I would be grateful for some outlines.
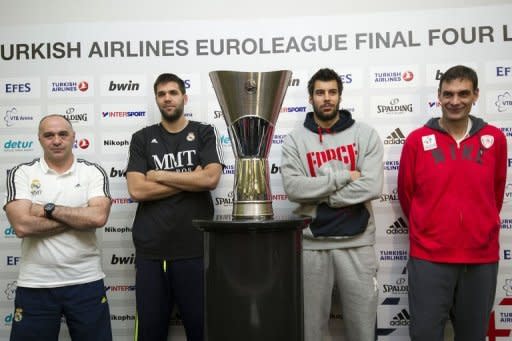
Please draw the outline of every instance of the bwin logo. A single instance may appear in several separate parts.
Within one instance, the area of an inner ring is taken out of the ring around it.
[[[110,173],[110,177],[114,178],[119,177],[125,177],[126,175],[126,170],[122,170],[122,169],[119,170],[112,167]]]
[[[402,309],[398,314],[396,314],[390,322],[390,325],[393,326],[408,326],[409,324],[410,316],[407,310],[406,309]]]
[[[130,79],[128,83],[114,83],[114,81],[110,81],[109,87],[108,90],[111,91],[139,91],[140,87],[140,85],[141,84],[132,82]]]
[[[116,265],[126,265],[130,264],[131,265],[135,263],[135,256],[133,253],[129,256],[117,256],[114,254],[112,255],[111,264]]]

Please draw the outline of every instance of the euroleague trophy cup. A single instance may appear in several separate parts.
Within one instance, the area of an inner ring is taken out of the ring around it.
[[[205,341],[261,341],[303,341],[302,230],[306,225],[306,218],[290,217],[275,219],[273,209],[269,178],[268,155],[273,139],[274,129],[292,72],[286,71],[258,72],[214,71],[209,74],[224,116],[236,160],[233,193],[233,210],[230,219],[195,220],[193,224],[204,232],[205,332]]]
[[[209,73],[213,86],[224,116],[235,157],[235,176],[233,193],[234,199],[232,214],[234,218],[273,218],[272,198],[269,180],[268,154],[272,143],[274,129],[292,72],[290,71],[255,72],[214,71]]]

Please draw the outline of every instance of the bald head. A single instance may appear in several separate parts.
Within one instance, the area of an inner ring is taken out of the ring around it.
[[[44,126],[45,121],[51,118],[60,118],[65,121],[71,131],[73,131],[73,128],[71,123],[65,116],[58,114],[50,114],[45,116],[40,120],[38,130],[40,135],[42,131],[42,127]]]

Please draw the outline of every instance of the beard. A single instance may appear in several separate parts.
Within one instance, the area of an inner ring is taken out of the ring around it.
[[[320,107],[313,105],[314,112],[317,119],[324,122],[332,121],[334,119],[338,116],[339,108],[339,103],[337,103],[334,107],[332,112],[328,113],[324,113],[320,108]]]
[[[173,123],[179,120],[183,114],[184,110],[184,106],[182,105],[178,107],[177,106],[173,114],[168,114],[163,110],[160,107],[160,111],[162,119],[170,123]]]

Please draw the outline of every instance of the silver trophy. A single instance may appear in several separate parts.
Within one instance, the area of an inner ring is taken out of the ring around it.
[[[214,71],[209,74],[227,126],[235,158],[235,170],[233,212],[233,218],[273,218],[272,197],[269,179],[268,155],[272,142],[274,129],[291,76],[293,72],[286,70],[281,71],[259,72]]]

